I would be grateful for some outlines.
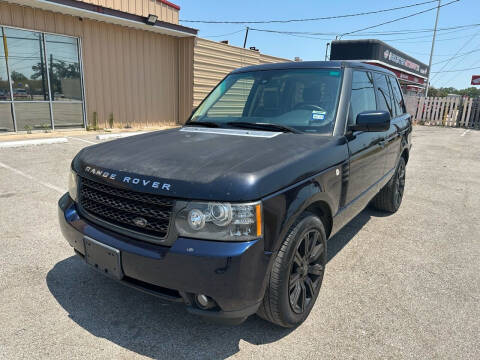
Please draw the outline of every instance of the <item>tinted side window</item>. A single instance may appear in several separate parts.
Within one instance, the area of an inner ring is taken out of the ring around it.
[[[350,110],[349,123],[351,124],[355,123],[357,115],[362,112],[367,111],[372,111],[376,110],[376,103],[374,86],[372,74],[370,72],[360,71],[354,71],[352,79],[352,90],[351,95]]]
[[[397,81],[394,77],[390,77],[391,89],[392,87],[393,93],[393,100],[394,104],[397,114],[398,117],[406,112],[404,103],[402,93]]]
[[[387,80],[386,76],[384,74],[374,73],[374,77],[377,94],[378,103],[377,104],[377,109],[379,110],[386,111],[390,112],[391,116],[396,116],[392,107],[393,103],[391,97],[392,97],[390,89]]]

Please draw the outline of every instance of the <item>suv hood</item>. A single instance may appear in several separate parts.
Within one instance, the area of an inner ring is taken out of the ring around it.
[[[125,138],[84,148],[74,159],[72,166],[79,174],[92,180],[109,183],[115,186],[172,197],[190,199],[228,201],[246,201],[257,200],[261,198],[342,162],[347,156],[346,146],[336,146],[344,138],[308,134],[276,133],[260,131],[229,129],[185,128],[160,131]]]

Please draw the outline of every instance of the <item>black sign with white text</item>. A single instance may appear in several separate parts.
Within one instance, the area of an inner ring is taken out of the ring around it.
[[[415,74],[424,77],[428,76],[427,75],[428,66],[398,50],[379,40],[370,39],[366,40],[337,40],[332,42],[330,58],[332,60],[352,60],[375,61],[379,61],[383,63]]]

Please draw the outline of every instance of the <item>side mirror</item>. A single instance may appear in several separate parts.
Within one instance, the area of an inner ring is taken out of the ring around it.
[[[353,131],[380,132],[385,131],[389,129],[390,125],[391,117],[389,111],[366,111],[358,114],[356,120],[356,124],[351,126],[350,129]]]

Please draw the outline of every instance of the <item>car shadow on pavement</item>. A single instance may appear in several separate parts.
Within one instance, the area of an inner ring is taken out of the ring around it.
[[[162,359],[167,358],[224,359],[238,352],[241,339],[252,344],[265,344],[274,342],[290,333],[292,329],[280,328],[253,315],[240,325],[230,326],[211,323],[186,312],[184,305],[165,302],[158,298],[127,287],[98,273],[89,267],[77,256],[73,256],[57,263],[48,273],[46,279],[49,290],[71,319],[94,336],[106,339],[126,349],[145,356]],[[95,339],[88,339],[92,346],[96,348]],[[81,336],[83,332],[75,332]]]
[[[286,336],[296,330],[280,328],[252,315],[243,324],[236,326],[218,325],[189,314],[182,304],[166,303],[155,297],[127,287],[100,274],[85,265],[82,259],[74,255],[59,262],[48,272],[46,280],[49,290],[71,319],[94,336],[106,339],[126,349],[142,355],[154,358],[175,358],[224,359],[238,352],[241,340],[257,345],[272,343]],[[367,209],[360,214],[348,225],[333,237],[328,244],[330,261],[346,245],[372,216],[382,215]],[[91,343],[92,348],[96,348],[97,344]],[[77,336],[85,336],[80,331]]]
[[[327,262],[333,259],[350,241],[363,227],[369,221],[371,217],[383,217],[391,215],[388,213],[375,210],[369,207],[368,207],[359,214],[346,225],[341,230],[328,240],[327,249],[327,257],[328,255]]]

